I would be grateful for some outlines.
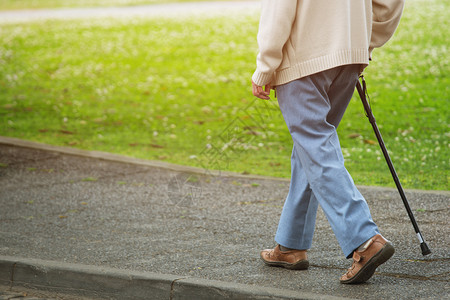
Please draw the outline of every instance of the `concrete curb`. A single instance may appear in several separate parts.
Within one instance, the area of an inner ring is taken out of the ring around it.
[[[65,154],[98,159],[115,162],[125,163],[143,166],[166,169],[178,172],[182,172],[215,176],[268,180],[284,182],[289,182],[290,178],[284,178],[265,176],[255,175],[251,174],[245,175],[239,173],[233,172],[213,170],[206,170],[202,168],[174,164],[166,162],[141,159],[129,157],[122,155],[114,154],[106,152],[84,150],[75,148],[60,146],[55,146],[16,138],[0,136],[0,144],[55,152]],[[450,196],[450,191],[440,190],[421,190],[409,189],[405,191],[423,194],[439,194],[447,196]],[[358,185],[358,187],[377,190],[380,191],[396,191],[396,188]]]
[[[302,293],[272,288],[187,277],[182,277],[171,275],[132,271],[101,267],[66,263],[6,256],[0,256],[0,285],[9,286],[13,288],[22,288],[42,290],[76,296],[115,299],[202,299],[292,299],[349,299],[331,296],[315,294],[306,292]]]
[[[208,170],[201,168],[174,164],[166,162],[141,159],[129,157],[121,155],[98,151],[92,151],[60,146],[56,146],[30,141],[7,137],[0,136],[0,144],[8,145],[54,152],[84,157],[99,159],[109,161],[118,162],[151,167],[166,169],[174,171],[215,176],[234,177],[240,178],[263,179],[288,182],[290,179],[282,178],[254,175],[245,175],[232,172],[213,170]]]

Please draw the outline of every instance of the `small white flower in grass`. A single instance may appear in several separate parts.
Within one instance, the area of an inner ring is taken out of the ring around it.
[[[153,134],[154,137],[158,136],[158,132],[156,131],[154,131]]]
[[[262,143],[260,143],[259,142],[258,147],[263,147],[265,145]]]
[[[196,155],[193,155],[189,156],[189,159],[195,159],[198,157]]]
[[[176,139],[178,137],[174,134],[170,134],[172,135],[168,136],[172,139]]]
[[[214,111],[208,106],[205,106],[201,108],[201,111],[206,114],[210,114]]]
[[[346,158],[350,157],[350,153],[348,149],[346,148],[342,148],[342,153],[344,157],[345,158]]]
[[[206,148],[209,149],[213,148],[212,147],[211,144],[206,144]]]

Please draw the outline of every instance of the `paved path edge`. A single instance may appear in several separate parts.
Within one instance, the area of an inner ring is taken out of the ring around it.
[[[0,285],[7,286],[11,288],[23,288],[47,291],[76,296],[115,299],[146,299],[150,296],[154,299],[248,299],[348,299],[339,297],[265,287],[217,281],[190,277],[125,270],[111,268],[50,261],[35,259],[6,256],[0,256]]]
[[[126,156],[122,155],[99,151],[93,151],[74,148],[61,146],[56,146],[37,142],[10,137],[0,136],[0,144],[8,145],[54,152],[90,158],[100,159],[109,161],[132,164],[151,167],[166,169],[178,172],[183,172],[206,175],[253,179],[270,180],[285,182],[289,182],[290,178],[284,178],[247,174],[242,174],[234,172],[213,170],[207,170],[202,168],[175,164],[166,162],[141,159]],[[406,191],[422,194],[439,194],[447,196],[450,196],[450,191],[442,190],[427,190],[407,189]],[[366,186],[358,185],[358,187],[383,191],[381,190],[391,191],[396,190],[396,188],[372,186]]]
[[[0,136],[0,144],[22,147],[55,152],[59,153],[104,160],[138,165],[159,168],[180,172],[184,172],[214,176],[237,177],[243,178],[264,179],[282,181],[290,181],[286,178],[282,178],[254,175],[246,175],[233,172],[213,170],[209,170],[202,168],[189,166],[179,165],[161,161],[148,160],[135,158],[122,155],[99,151],[93,151],[74,148],[61,146],[57,146],[40,143],[16,138]]]

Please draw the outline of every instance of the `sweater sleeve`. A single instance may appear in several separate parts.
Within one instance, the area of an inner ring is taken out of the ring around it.
[[[383,46],[393,35],[399,23],[402,13],[404,5],[404,0],[373,0],[372,3],[373,10],[372,23],[372,31],[370,45],[370,52],[375,48]]]
[[[281,64],[283,57],[283,48],[290,35],[292,26],[295,20],[298,1],[290,0],[262,0],[262,8],[258,36],[259,53],[257,57],[257,66],[252,78],[253,82],[261,86],[265,85],[271,82],[274,73]]]

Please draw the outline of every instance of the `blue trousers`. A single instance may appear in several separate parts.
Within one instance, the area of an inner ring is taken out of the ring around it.
[[[344,165],[344,160],[336,130],[352,97],[358,77],[360,65],[347,65],[331,69],[302,78],[277,87],[277,96],[280,108],[294,143],[291,160],[291,179],[289,192],[284,205],[275,238],[276,242],[285,247],[296,249],[310,249],[312,242],[318,205],[320,204],[329,222],[343,252],[347,258],[351,257],[353,251],[370,238],[379,233],[377,226],[373,221],[366,201],[356,187],[350,175]]]

